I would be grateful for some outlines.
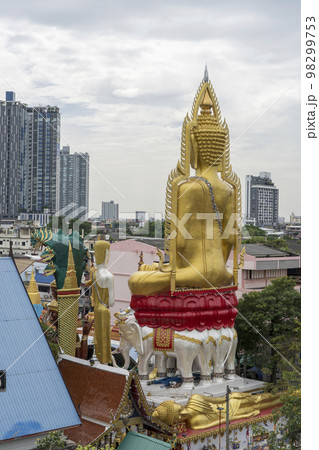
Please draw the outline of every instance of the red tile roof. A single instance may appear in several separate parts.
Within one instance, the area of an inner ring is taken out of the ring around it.
[[[115,414],[119,406],[123,393],[126,382],[126,375],[112,371],[104,370],[100,367],[92,367],[88,365],[86,361],[80,360],[76,361],[75,359],[62,359],[59,364],[59,368],[65,383],[68,389],[74,404],[81,419],[82,426],[68,430],[66,434],[75,442],[84,445],[88,444],[102,433],[105,429],[104,425],[94,423],[94,421],[100,421],[110,425],[112,418],[112,414]],[[83,419],[83,417],[92,419],[93,422]]]

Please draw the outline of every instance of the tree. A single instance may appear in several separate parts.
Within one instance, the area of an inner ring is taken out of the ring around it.
[[[38,449],[49,450],[55,450],[62,449],[66,447],[66,442],[63,433],[63,431],[55,431],[48,433],[43,439],[37,439],[36,444]]]
[[[58,216],[57,227],[60,229],[62,229],[63,225],[63,221],[65,220],[64,216]],[[53,216],[51,216],[47,226],[47,228],[52,229],[53,224]],[[56,220],[54,222],[55,227],[56,225]]]
[[[256,226],[247,224],[247,225],[244,226],[242,231],[243,235],[243,236],[247,236],[247,235],[251,237],[254,236],[266,236],[266,232],[258,227]]]
[[[295,344],[296,337],[295,333],[296,321],[300,321],[301,315],[301,301],[300,294],[294,289],[295,283],[293,279],[286,277],[274,279],[271,284],[259,292],[252,292],[243,295],[243,298],[239,300],[238,309],[239,313],[236,320],[236,328],[239,338],[238,351],[253,358],[255,366],[261,366],[264,372],[269,372],[272,384],[277,382],[277,371],[282,368],[283,361],[285,361],[285,368],[293,368],[296,363],[297,348]],[[291,364],[288,360],[292,360]]]
[[[301,402],[300,393],[301,377],[300,373],[301,369],[300,357],[301,350],[300,295],[294,288],[295,282],[287,277],[274,279],[272,284],[260,292],[254,292],[244,295],[238,306],[239,313],[235,323],[239,338],[239,348],[254,358],[255,364],[270,372],[272,384],[268,384],[268,390],[274,394],[279,395],[283,406],[274,410],[274,422],[279,424],[279,418],[284,418],[284,424],[277,426],[274,432],[269,433],[268,444],[271,450],[282,448],[301,449]],[[283,440],[277,441],[278,433],[283,433]],[[281,372],[281,377],[277,380],[277,372]],[[251,322],[250,326],[244,318]],[[289,447],[285,446],[288,440]]]
[[[82,229],[83,231],[83,237],[88,236],[92,229],[92,225],[91,222],[85,221],[80,224],[79,231],[79,232],[82,237]]]

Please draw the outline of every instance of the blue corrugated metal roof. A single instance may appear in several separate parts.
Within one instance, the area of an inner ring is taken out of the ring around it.
[[[31,434],[41,433],[56,429],[63,428],[80,424],[79,418],[45,338],[33,307],[14,264],[11,258],[0,257],[0,370],[6,370],[6,391],[0,393],[0,441]]]
[[[155,450],[172,449],[170,444],[148,436],[140,434],[136,432],[128,432],[118,448],[121,450]]]
[[[55,277],[52,275],[48,275],[38,273],[38,274],[35,275],[35,280],[37,283],[41,283],[50,284],[54,281]]]

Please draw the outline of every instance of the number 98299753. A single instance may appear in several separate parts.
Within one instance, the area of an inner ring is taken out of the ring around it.
[[[315,42],[315,17],[306,17],[306,73],[306,77],[309,78],[315,78]]]

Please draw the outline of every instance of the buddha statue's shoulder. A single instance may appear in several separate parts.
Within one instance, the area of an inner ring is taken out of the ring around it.
[[[209,191],[209,187],[207,183],[203,180],[198,178],[193,178],[191,177],[181,183],[178,188],[179,190],[179,195],[189,195],[194,193],[201,193],[206,190]]]
[[[178,188],[179,190],[178,194],[180,199],[185,198],[194,197],[198,198],[201,194],[206,193],[211,196],[213,195],[222,200],[222,203],[228,199],[233,194],[233,189],[225,182],[219,179],[211,182],[207,179],[203,177],[190,177],[180,184]]]

